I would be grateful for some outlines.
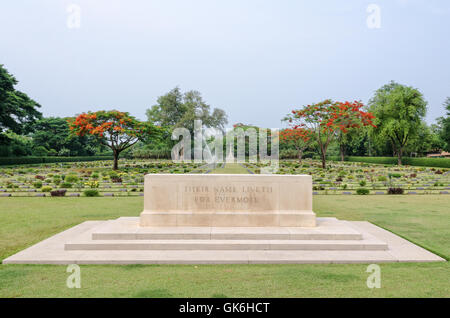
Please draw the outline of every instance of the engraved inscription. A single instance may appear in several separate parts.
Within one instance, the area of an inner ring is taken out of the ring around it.
[[[183,205],[187,208],[220,210],[225,209],[238,210],[242,209],[247,210],[257,209],[256,206],[260,210],[262,205],[264,210],[264,204],[267,200],[266,196],[273,193],[274,189],[270,186],[226,184],[211,186],[197,185],[185,185],[182,187],[183,195]]]

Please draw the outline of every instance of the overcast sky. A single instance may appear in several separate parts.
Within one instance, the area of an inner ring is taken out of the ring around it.
[[[20,81],[18,88],[40,103],[45,116],[70,116],[84,111],[116,108],[145,120],[145,110],[155,103],[157,98],[178,85],[183,91],[197,89],[212,107],[223,108],[229,116],[230,124],[240,122],[273,128],[280,127],[280,119],[293,108],[328,98],[339,100],[362,100],[365,104],[378,88],[392,80],[419,88],[428,102],[427,122],[431,123],[443,113],[443,102],[450,92],[450,1],[444,0],[340,0],[302,1],[298,0],[78,0],[16,0],[0,2],[0,62]],[[367,13],[369,4],[376,4],[381,11],[379,21],[372,6]],[[81,11],[77,21],[78,7]]]

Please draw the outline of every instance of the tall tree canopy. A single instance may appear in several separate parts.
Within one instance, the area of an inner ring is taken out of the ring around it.
[[[70,128],[72,132],[79,136],[90,135],[95,136],[101,143],[110,148],[113,152],[114,160],[113,169],[118,170],[118,160],[121,152],[129,148],[141,140],[147,139],[152,135],[158,132],[158,128],[147,122],[140,122],[132,116],[125,112],[121,112],[116,110],[110,111],[102,111],[83,113],[76,117],[76,119],[70,121]]]
[[[442,131],[441,129],[440,135],[441,139],[446,143],[446,150],[450,152],[450,97],[448,97],[444,103],[444,106],[446,111],[446,115],[442,117],[438,118],[438,123],[440,124]]]
[[[228,122],[226,113],[222,109],[214,108],[211,114],[211,106],[207,104],[202,98],[200,92],[192,90],[185,93],[182,93],[178,87],[176,87],[166,94],[159,97],[156,104],[147,110],[147,116],[149,121],[161,126],[174,128],[179,127],[184,127],[192,131],[193,131],[194,120],[201,119],[204,126],[223,130],[225,126]]]
[[[18,82],[13,75],[9,74],[5,67],[0,64],[0,133],[7,130],[10,130],[15,133],[26,133],[31,124],[43,116],[37,109],[41,106],[39,104],[30,98],[24,93],[17,90],[14,87]]]
[[[322,163],[322,168],[326,169],[326,162],[327,150],[331,142],[340,135],[346,134],[353,129],[360,129],[365,126],[374,126],[373,121],[373,114],[362,111],[363,104],[357,101],[351,102],[335,102],[329,99],[318,103],[305,106],[300,109],[292,111],[284,120],[288,121],[293,129],[306,128],[312,131],[319,151]]]
[[[281,143],[286,143],[292,145],[296,149],[297,153],[297,157],[300,163],[302,161],[303,153],[314,141],[314,133],[312,130],[301,127],[294,128],[287,128],[280,131],[279,136]]]
[[[32,134],[34,147],[42,147],[59,155],[76,155],[80,156],[93,155],[103,149],[94,136],[89,135],[79,136],[70,133],[68,121],[73,119],[68,118],[49,117],[38,120],[33,126],[33,132]]]
[[[422,126],[422,121],[426,114],[427,104],[422,95],[418,90],[412,87],[399,84],[393,81],[386,85],[376,91],[374,96],[369,102],[369,110],[374,114],[375,118],[374,122],[376,126],[372,129],[375,140],[382,143],[386,140],[389,140],[398,158],[398,164],[401,165],[403,153],[408,144],[413,142]]]

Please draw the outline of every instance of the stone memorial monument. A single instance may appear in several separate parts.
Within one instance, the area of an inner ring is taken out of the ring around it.
[[[124,217],[107,221],[87,221],[41,242],[3,260],[5,264],[157,264],[313,263],[369,263],[411,261],[445,261],[436,255],[368,222],[354,222],[342,221],[335,218],[317,218],[312,209],[312,186],[311,175],[242,175],[152,174],[145,177],[144,209],[139,217]]]
[[[186,174],[173,175],[167,174],[155,174],[145,176],[144,211],[140,214],[140,226],[167,227],[178,226],[241,227],[316,227],[316,217],[312,209],[312,177],[308,175],[236,175]]]

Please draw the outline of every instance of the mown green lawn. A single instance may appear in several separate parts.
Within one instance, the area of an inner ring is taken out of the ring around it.
[[[223,167],[214,169],[211,173],[214,174],[248,174],[247,168],[244,167],[239,164],[233,163],[225,163]]]
[[[382,289],[367,289],[367,265],[152,265],[81,265],[82,289],[70,289],[66,287],[66,266],[52,265],[0,265],[0,297],[450,297],[450,267],[448,262],[435,263],[411,263],[381,264]],[[450,258],[450,196],[443,195],[403,196],[326,196],[314,196],[314,209],[319,216],[333,216],[348,220],[367,220],[392,231],[445,257]],[[109,219],[121,216],[138,216],[143,206],[142,197],[118,198],[83,198],[0,198],[0,260],[7,257],[46,238],[87,220]]]

